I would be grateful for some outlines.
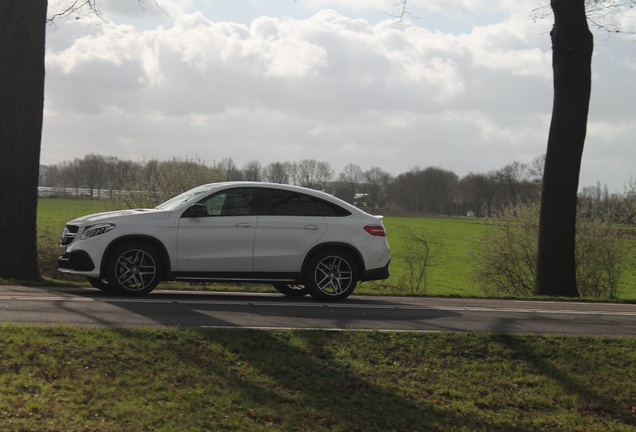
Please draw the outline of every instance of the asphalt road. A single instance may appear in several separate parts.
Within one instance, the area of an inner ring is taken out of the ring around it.
[[[449,331],[617,336],[636,336],[636,304],[524,301],[475,299],[457,299],[353,296],[340,303],[322,303],[309,298],[291,299],[275,294],[210,293],[156,290],[147,297],[133,298],[110,295],[91,288],[38,288],[19,286],[0,286],[0,322],[11,322],[49,324],[58,323],[115,327],[139,327],[172,326],[214,328],[242,327],[255,328],[355,329],[440,332]]]

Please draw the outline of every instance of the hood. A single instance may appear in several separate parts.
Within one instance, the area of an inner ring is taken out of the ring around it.
[[[97,213],[80,217],[72,220],[67,223],[70,225],[86,225],[98,222],[124,222],[130,220],[140,221],[141,220],[162,219],[167,218],[170,212],[168,211],[153,209],[131,209],[127,210],[121,210]]]

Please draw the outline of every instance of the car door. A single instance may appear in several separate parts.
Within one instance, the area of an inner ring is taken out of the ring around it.
[[[178,272],[253,272],[253,251],[257,220],[252,211],[254,192],[253,188],[242,187],[219,191],[198,202],[207,208],[207,215],[193,217],[186,211],[179,221],[177,250]]]
[[[306,211],[307,203],[311,204],[310,197],[300,193],[282,189],[264,188],[259,190],[257,207],[258,221],[254,245],[254,272],[300,272],[302,261],[307,251],[325,234],[327,227],[325,219],[314,211]]]

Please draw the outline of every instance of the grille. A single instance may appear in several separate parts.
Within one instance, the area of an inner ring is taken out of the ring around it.
[[[71,225],[67,225],[63,231],[61,239],[61,245],[64,246],[71,244],[75,238],[80,227]]]

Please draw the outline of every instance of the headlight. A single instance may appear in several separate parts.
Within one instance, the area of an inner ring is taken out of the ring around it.
[[[116,227],[116,225],[111,223],[100,223],[102,224],[91,225],[86,227],[84,231],[80,237],[83,240],[88,239],[93,237],[101,235],[110,231]]]

